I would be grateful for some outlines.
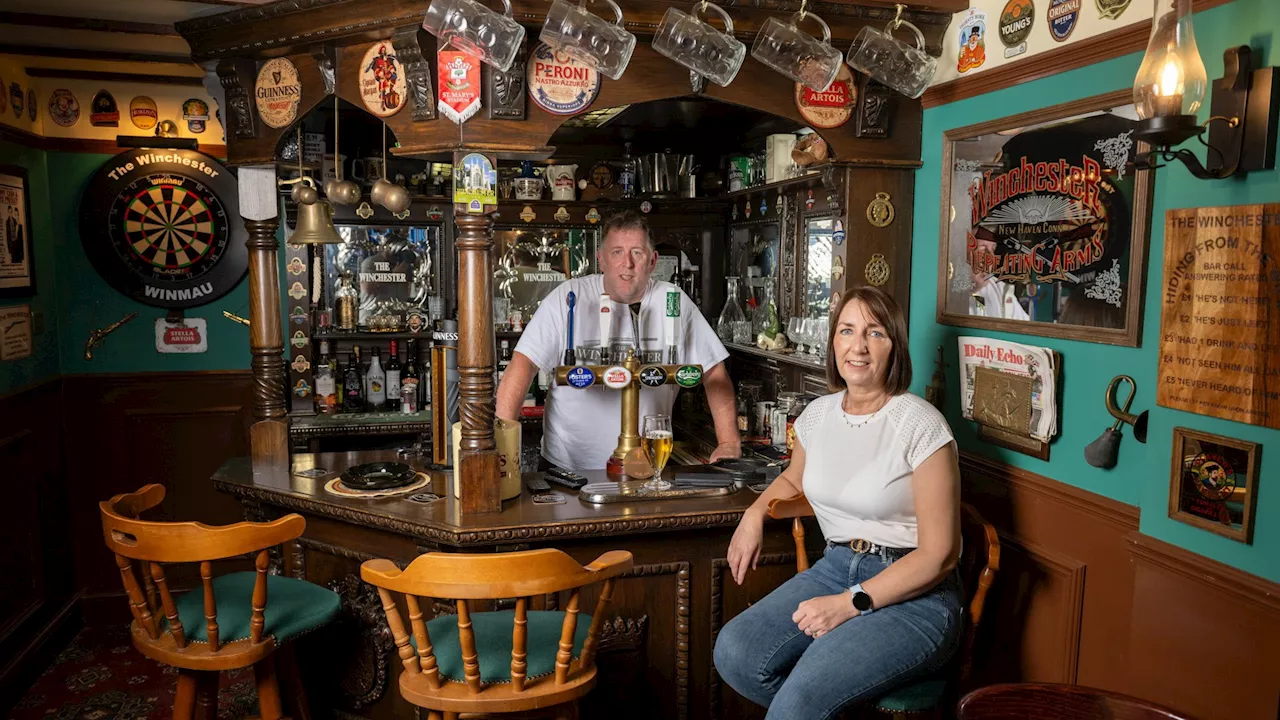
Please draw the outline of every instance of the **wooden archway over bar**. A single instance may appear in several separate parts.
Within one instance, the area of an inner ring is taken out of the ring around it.
[[[255,425],[250,436],[255,476],[288,479],[287,418],[283,402],[284,350],[281,333],[275,176],[275,154],[281,138],[295,128],[269,129],[257,116],[252,95],[259,62],[271,57],[288,57],[297,68],[302,87],[298,118],[334,94],[361,108],[357,84],[362,57],[370,42],[392,38],[412,83],[413,72],[427,72],[434,90],[436,39],[419,28],[430,0],[282,0],[274,3],[186,21],[175,26],[191,46],[193,59],[215,69],[225,96],[220,109],[227,129],[227,164],[240,167],[241,209],[250,232],[251,348],[255,381]],[[457,212],[460,409],[462,440],[455,468],[464,514],[499,511],[497,454],[493,434],[492,211],[478,216]],[[530,102],[525,120],[491,120],[482,112],[460,126],[430,112],[431,120],[415,114],[411,88],[408,108],[387,120],[400,145],[395,154],[451,162],[461,153],[482,152],[496,159],[545,159],[554,153],[549,140],[566,117],[547,114]],[[620,0],[627,27],[640,38],[625,74],[617,82],[605,79],[591,109],[694,95],[687,71],[655,52],[648,43],[668,6],[692,3],[651,0]],[[919,166],[921,103],[895,96],[892,133],[886,138],[858,138],[852,121],[836,129],[820,130],[836,160],[855,165],[908,168]],[[727,89],[708,84],[701,95],[805,123],[795,105],[795,84],[748,56],[735,81]],[[893,0],[862,0],[858,3],[818,0],[804,6],[830,24],[834,46],[843,50],[864,26],[883,26],[895,17]],[[719,0],[734,19],[736,36],[749,45],[767,17],[791,15],[801,9],[800,0]],[[952,13],[967,8],[967,0],[911,0],[903,16],[922,30],[930,53],[937,55]],[[528,29],[531,49],[550,3],[545,0],[513,0],[513,16]]]

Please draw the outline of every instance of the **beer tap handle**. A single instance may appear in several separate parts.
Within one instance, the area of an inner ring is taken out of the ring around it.
[[[603,365],[608,364],[609,360],[608,353],[611,329],[612,301],[608,293],[601,293],[600,298],[599,315],[600,347],[601,355],[598,362]]]
[[[672,289],[667,291],[666,300],[665,330],[667,349],[667,355],[666,362],[672,364],[677,363],[677,327],[679,323],[681,311],[681,292],[677,289]]]
[[[633,332],[633,336],[637,357],[643,357],[640,330],[640,322],[641,302],[637,302],[629,304]]]
[[[576,364],[574,346],[574,324],[576,300],[576,295],[574,291],[569,291],[567,298],[568,310],[568,332],[567,337],[568,341],[564,356],[564,364],[571,366]]]

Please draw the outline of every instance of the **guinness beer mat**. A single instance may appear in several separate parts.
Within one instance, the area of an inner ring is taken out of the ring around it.
[[[269,127],[280,128],[288,126],[295,120],[301,95],[301,85],[296,67],[285,57],[269,59],[262,67],[257,76],[254,93],[256,105],[260,116]]]

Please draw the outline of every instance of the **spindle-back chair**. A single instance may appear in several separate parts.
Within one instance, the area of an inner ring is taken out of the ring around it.
[[[595,656],[604,611],[609,604],[615,577],[632,567],[631,553],[611,550],[584,567],[560,550],[543,549],[499,554],[430,553],[419,556],[402,571],[388,559],[367,560],[360,569],[363,580],[377,587],[404,670],[400,677],[400,692],[406,700],[429,711],[430,720],[455,720],[458,713],[509,713],[558,706],[561,717],[577,718],[577,701],[594,686],[596,675]],[[457,614],[424,621],[421,598],[455,600]],[[533,596],[570,591],[564,611],[537,611],[528,609]],[[597,582],[604,582],[592,617],[579,618],[580,589]],[[514,611],[473,612],[472,601],[516,598]],[[402,594],[411,625],[408,633],[392,592]]]
[[[949,678],[928,678],[896,689],[873,703],[875,709],[896,719],[916,714],[939,715],[946,697],[955,697],[968,688],[972,672],[973,652],[988,593],[999,568],[1000,544],[995,527],[985,520],[975,508],[967,503],[961,503],[961,530],[963,549],[959,564],[962,582],[969,593],[966,606],[966,624],[961,645],[951,665],[955,675]],[[813,510],[803,493],[794,496],[770,501],[767,514],[774,519],[792,519],[792,531],[797,557],[797,572],[804,572],[810,565],[805,544],[805,529],[801,519],[814,516]]]
[[[254,666],[262,718],[272,720],[284,716],[273,653],[286,641],[329,622],[339,611],[339,598],[332,591],[300,580],[269,575],[269,548],[299,537],[305,529],[305,520],[295,513],[268,523],[244,522],[226,526],[211,526],[194,522],[158,522],[139,519],[140,514],[159,505],[165,497],[165,487],[154,483],[131,493],[117,495],[99,504],[105,543],[114,554],[133,617],[131,635],[134,645],[144,656],[179,669],[173,717],[180,719],[193,718],[198,703],[203,717],[216,717],[219,671]],[[199,563],[202,588],[179,594],[170,591],[163,564]],[[309,713],[291,654],[284,653],[281,671],[289,689],[295,715],[305,718]],[[253,554],[255,571],[214,576],[211,562]],[[135,563],[140,567],[143,583],[138,582]]]

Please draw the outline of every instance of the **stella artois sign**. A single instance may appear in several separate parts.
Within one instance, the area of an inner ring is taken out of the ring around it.
[[[837,77],[827,89],[821,92],[817,92],[800,83],[795,83],[795,100],[798,111],[813,128],[827,129],[839,127],[850,119],[856,102],[856,87],[849,67],[841,63]]]

